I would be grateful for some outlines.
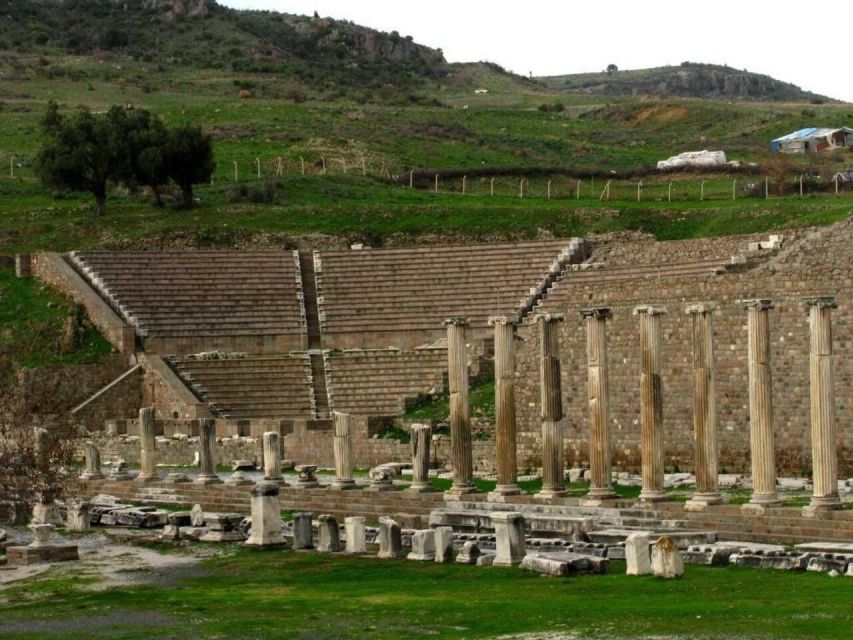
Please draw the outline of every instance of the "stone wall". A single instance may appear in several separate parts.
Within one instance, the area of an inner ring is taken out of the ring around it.
[[[105,387],[72,410],[71,415],[73,421],[91,431],[98,431],[102,430],[106,421],[122,415],[136,415],[142,406],[142,385],[143,373],[140,365],[134,365]]]
[[[693,469],[691,353],[691,318],[684,313],[687,301],[712,301],[720,306],[715,316],[715,344],[720,472],[749,472],[749,414],[746,353],[746,313],[737,300],[758,297],[774,299],[777,308],[770,312],[771,347],[777,463],[782,474],[803,475],[810,473],[809,408],[809,327],[802,299],[819,295],[836,295],[839,305],[833,316],[836,375],[836,402],[841,476],[853,474],[853,302],[853,244],[850,240],[853,224],[850,220],[812,233],[793,242],[765,264],[747,271],[719,276],[638,280],[571,286],[571,274],[561,286],[569,289],[561,294],[568,303],[558,310],[567,315],[560,332],[567,464],[588,464],[588,417],[586,407],[586,349],[584,328],[579,313],[581,307],[612,306],[615,317],[608,324],[611,414],[614,465],[621,470],[636,470],[639,466],[639,322],[631,313],[636,304],[664,305],[669,312],[662,320],[662,345],[666,466],[669,471]],[[533,438],[519,448],[521,465],[540,457],[538,346],[534,327],[521,328],[517,370],[519,430]]]

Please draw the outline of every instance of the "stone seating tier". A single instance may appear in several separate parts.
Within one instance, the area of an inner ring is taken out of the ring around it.
[[[263,418],[267,417],[299,419],[311,418],[313,414],[313,404],[310,361],[307,355],[263,356],[207,360],[188,358],[172,358],[171,362],[180,376],[204,401],[208,402],[216,414],[233,419]]]
[[[425,349],[406,352],[385,351],[327,354],[327,377],[331,402],[334,409],[363,415],[380,416],[398,415],[404,411],[407,399],[413,399],[424,394],[444,391],[444,375],[447,365],[447,353],[445,349]]]
[[[226,251],[178,252],[131,252],[85,251],[71,254],[70,261],[84,274],[107,301],[145,338],[182,338],[182,343],[197,336],[201,347],[206,346],[206,336],[292,336],[293,345],[301,345],[306,326],[300,274],[295,253],[286,251],[252,252]]]

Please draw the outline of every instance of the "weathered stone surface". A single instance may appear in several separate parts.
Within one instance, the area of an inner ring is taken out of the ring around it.
[[[472,437],[469,411],[468,390],[468,358],[465,335],[468,324],[465,319],[454,318],[443,321],[447,329],[448,357],[448,385],[450,408],[451,451],[453,466],[453,484],[449,492],[450,497],[456,497],[474,491],[473,475]]]
[[[434,561],[436,552],[435,543],[435,532],[433,529],[417,530],[412,535],[412,552],[408,554],[407,559],[419,561]]]
[[[517,316],[496,316],[489,319],[489,323],[494,326],[495,364],[495,440],[497,471],[497,482],[495,490],[489,495],[489,499],[495,501],[503,501],[506,496],[519,494],[520,490],[517,485],[517,442],[516,405],[514,388],[515,382],[515,348]]]
[[[671,538],[664,536],[659,539],[652,545],[651,562],[652,573],[657,577],[668,579],[681,577],[684,572],[683,561],[680,553],[675,543]]]
[[[579,573],[606,573],[610,562],[605,558],[591,556],[565,551],[542,553],[538,552],[528,553],[524,558],[521,565],[524,569],[554,577],[562,577]]]
[[[434,529],[435,541],[435,558],[436,562],[443,563],[453,562],[453,552],[454,548],[453,543],[454,535],[451,527],[439,527]]]
[[[335,479],[332,483],[332,489],[345,490],[357,488],[353,475],[354,461],[352,438],[351,418],[350,414],[334,411],[332,414],[334,426],[333,449],[336,473]]]
[[[66,521],[66,525],[69,530],[74,532],[81,533],[89,531],[90,527],[90,507],[89,503],[82,501],[72,501],[67,505]]]
[[[646,575],[652,573],[650,550],[650,536],[645,533],[635,533],[628,536],[625,542],[625,557],[627,566],[626,575]]]
[[[481,551],[476,541],[469,541],[463,542],[463,545],[456,557],[456,562],[461,564],[474,565],[477,563],[477,559],[481,556]]]
[[[245,544],[252,546],[267,546],[280,545],[284,543],[282,532],[282,523],[280,513],[280,485],[274,481],[262,481],[255,484],[252,490],[251,505],[251,534]]]
[[[412,482],[408,490],[413,493],[423,493],[435,491],[429,480],[430,451],[432,434],[431,425],[419,424],[413,424],[410,429],[411,435],[412,470]]]
[[[195,504],[190,511],[190,526],[199,527],[204,526],[205,519],[204,517],[205,515],[202,506],[199,504]]]
[[[347,553],[354,554],[361,554],[366,553],[366,537],[365,518],[358,516],[345,517],[346,544],[345,549]]]
[[[399,524],[390,518],[383,517],[379,519],[380,526],[379,529],[379,550],[378,557],[385,559],[397,559],[402,558],[404,554],[402,548],[402,532]]]
[[[807,571],[818,572],[827,572],[835,570],[842,574],[848,566],[848,560],[844,557],[834,557],[830,554],[824,554],[822,555],[809,558],[806,568]]]
[[[293,549],[297,550],[314,549],[313,540],[313,530],[312,523],[313,513],[309,512],[298,512],[293,514],[292,530],[293,536]]]
[[[493,564],[500,566],[511,566],[519,564],[526,554],[526,549],[524,529],[524,518],[520,513],[499,511],[493,513],[491,518],[495,529],[496,543],[496,557]]]
[[[294,468],[298,474],[296,488],[316,488],[320,486],[320,484],[315,475],[317,469],[317,465],[298,465]]]
[[[481,567],[488,567],[493,566],[495,561],[496,555],[492,553],[482,553],[476,560],[476,566]]]
[[[775,555],[739,554],[732,554],[729,558],[730,563],[740,566],[758,568],[768,568],[782,570],[804,570],[808,561],[809,556],[805,555],[781,554]]]
[[[48,545],[36,547],[30,546],[9,546],[6,550],[6,560],[8,565],[13,566],[23,566],[48,563],[79,560],[78,545],[56,545]]]
[[[319,539],[317,551],[322,552],[340,552],[342,548],[340,537],[340,528],[337,519],[332,516],[327,514],[319,515]]]

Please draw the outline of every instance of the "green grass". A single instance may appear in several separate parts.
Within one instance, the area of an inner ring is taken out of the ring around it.
[[[104,355],[111,353],[113,349],[94,327],[87,325],[80,347],[70,352],[62,352],[57,343],[63,320],[73,312],[74,306],[72,302],[49,287],[31,278],[23,279],[16,278],[13,270],[7,267],[0,267],[0,382],[16,367],[32,367],[44,364],[77,364],[98,362]]]
[[[447,394],[438,394],[425,399],[418,403],[408,408],[403,416],[403,420],[413,422],[420,422],[435,425],[449,422],[449,398]],[[469,408],[471,416],[494,422],[495,418],[495,380],[485,380],[471,384],[469,391]]]
[[[683,580],[668,581],[624,575],[624,563],[614,562],[609,575],[548,579],[517,569],[485,568],[298,553],[237,550],[228,555],[203,561],[204,574],[157,587],[123,587],[91,592],[76,579],[34,578],[6,589],[0,609],[0,631],[15,624],[13,633],[0,632],[0,637],[27,639],[192,637],[219,638],[482,638],[537,631],[573,633],[585,638],[670,636],[697,638],[848,638],[850,625],[853,582],[814,574],[749,569],[688,566]],[[105,615],[109,624],[97,623]]]

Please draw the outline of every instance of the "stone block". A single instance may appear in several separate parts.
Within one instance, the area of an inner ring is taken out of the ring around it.
[[[610,562],[605,558],[584,555],[566,551],[544,553],[536,552],[527,554],[521,564],[522,568],[545,575],[556,577],[563,577],[579,573],[606,573]]]
[[[729,558],[729,562],[740,566],[756,568],[768,568],[780,570],[804,570],[809,559],[808,555],[781,554],[763,555],[747,553],[734,553]]]
[[[6,561],[9,566],[24,566],[38,564],[79,560],[78,545],[49,544],[41,546],[10,546],[6,548]]]
[[[434,561],[436,553],[435,540],[435,532],[432,528],[415,531],[412,535],[412,552],[408,554],[407,559],[419,561]]]
[[[651,560],[651,565],[652,573],[657,577],[667,579],[677,578],[683,576],[684,570],[682,557],[675,543],[671,538],[664,536],[659,539],[652,545]]]
[[[319,542],[317,547],[317,551],[322,552],[340,552],[342,548],[340,537],[340,529],[337,520],[332,516],[327,514],[319,515]]]
[[[628,536],[625,542],[625,558],[627,567],[626,572],[627,575],[647,575],[652,573],[650,550],[651,539],[647,533],[635,533]]]
[[[847,559],[842,557],[834,557],[830,554],[824,554],[819,556],[814,556],[809,559],[806,568],[807,571],[818,572],[825,572],[836,571],[843,574],[848,565]]]
[[[493,566],[495,561],[496,555],[492,553],[482,553],[476,560],[476,566],[481,567],[488,567]]]
[[[477,542],[469,540],[464,542],[460,551],[456,557],[456,562],[462,564],[471,565],[475,565],[478,559],[481,555],[481,551],[477,543]]]
[[[435,561],[441,563],[448,563],[453,562],[454,540],[454,535],[451,527],[439,527],[434,530],[435,542]]]
[[[362,554],[366,553],[366,539],[365,518],[359,516],[345,517],[346,545],[346,552],[352,554]]]
[[[379,533],[379,550],[378,557],[385,559],[398,559],[403,557],[404,553],[402,549],[402,532],[399,524],[390,518],[383,517],[378,521],[380,522]]]
[[[524,518],[520,513],[497,511],[492,514],[491,518],[495,528],[495,540],[496,556],[494,564],[498,566],[511,566],[519,564],[523,559],[526,553],[526,547],[524,529]]]
[[[293,549],[298,550],[313,549],[313,528],[312,523],[313,513],[309,512],[298,512],[293,515],[292,529],[293,537]]]

